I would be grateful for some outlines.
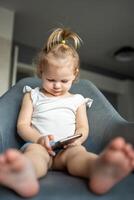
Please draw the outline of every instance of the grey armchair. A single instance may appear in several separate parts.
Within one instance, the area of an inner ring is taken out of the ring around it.
[[[103,95],[90,81],[84,80],[78,80],[80,81],[72,86],[71,90],[75,93],[82,93],[85,97],[89,97],[94,100],[93,104],[91,108],[87,110],[88,118],[89,116],[90,132],[89,137],[85,143],[86,148],[90,151],[96,153],[100,153],[108,142],[113,138],[117,136],[123,136],[126,140],[130,142],[134,145],[134,123],[130,123],[121,117]],[[102,196],[98,196],[89,191],[87,185],[86,180],[79,178],[71,176],[64,172],[54,171],[50,171],[45,178],[40,179],[40,191],[38,195],[29,199],[36,200],[74,200],[95,200],[99,199],[106,200],[129,200],[134,199],[134,174],[132,173],[113,188],[109,192]],[[0,98],[0,152],[4,152],[8,148],[20,148],[23,142],[17,134],[16,129],[16,122],[23,94],[22,91],[24,85],[28,85],[32,87],[36,87],[40,84],[40,80],[35,78],[27,78],[20,81]],[[14,192],[7,188],[0,186],[0,200],[19,200],[24,198],[19,196]]]

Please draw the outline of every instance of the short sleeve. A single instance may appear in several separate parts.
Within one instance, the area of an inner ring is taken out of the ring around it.
[[[93,99],[88,98],[84,98],[85,100],[85,102],[88,107],[89,108],[90,108],[93,102]]]
[[[86,104],[88,108],[90,108],[93,102],[93,100],[89,98],[85,98],[80,94],[76,94],[76,99],[75,100],[77,108],[83,104],[85,103]]]
[[[31,87],[26,85],[25,87],[24,85],[23,92],[24,93],[31,92],[32,88]]]
[[[24,86],[23,91],[23,93],[28,93],[26,92],[30,93],[31,98],[34,106],[35,105],[36,105],[38,98],[38,88],[33,89],[29,86],[25,85],[27,86]]]

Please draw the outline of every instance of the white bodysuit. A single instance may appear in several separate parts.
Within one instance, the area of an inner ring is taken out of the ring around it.
[[[38,87],[34,89],[28,86],[25,86],[23,90],[24,93],[29,92],[31,93],[31,97],[33,104],[33,112],[31,124],[43,135],[47,135],[50,134],[54,135],[54,140],[57,141],[64,138],[72,135],[75,133],[76,117],[76,112],[79,106],[86,102],[89,107],[90,107],[92,103],[93,100],[88,98],[84,98],[83,96],[79,94],[75,94],[65,97],[48,97],[40,91],[40,88]]]

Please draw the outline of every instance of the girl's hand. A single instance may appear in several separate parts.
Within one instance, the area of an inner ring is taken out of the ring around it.
[[[52,156],[55,156],[56,155],[54,151],[52,149],[50,145],[50,141],[54,140],[54,136],[52,135],[48,135],[46,136],[42,136],[38,139],[37,143],[41,145],[46,148],[47,152]]]

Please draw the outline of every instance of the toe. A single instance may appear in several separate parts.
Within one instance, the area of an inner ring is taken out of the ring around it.
[[[20,157],[20,152],[16,150],[12,149],[8,149],[5,154],[6,156],[7,161],[9,162],[13,162],[14,161]]]
[[[125,145],[124,150],[127,155],[128,156],[133,159],[134,159],[134,153],[133,146],[130,144],[126,144],[126,147]]]
[[[121,137],[116,137],[118,138],[113,139],[110,143],[108,147],[112,148],[113,149],[119,150],[123,148],[124,148],[125,144],[125,140]]]
[[[18,151],[13,149],[8,149],[10,150],[7,150],[5,154],[6,154],[6,160],[7,164],[10,164],[10,169],[13,170],[17,171],[22,169],[24,166],[25,161],[24,156],[23,154]]]
[[[6,160],[4,154],[3,154],[1,155],[0,156],[0,165],[3,165],[4,164]]]

